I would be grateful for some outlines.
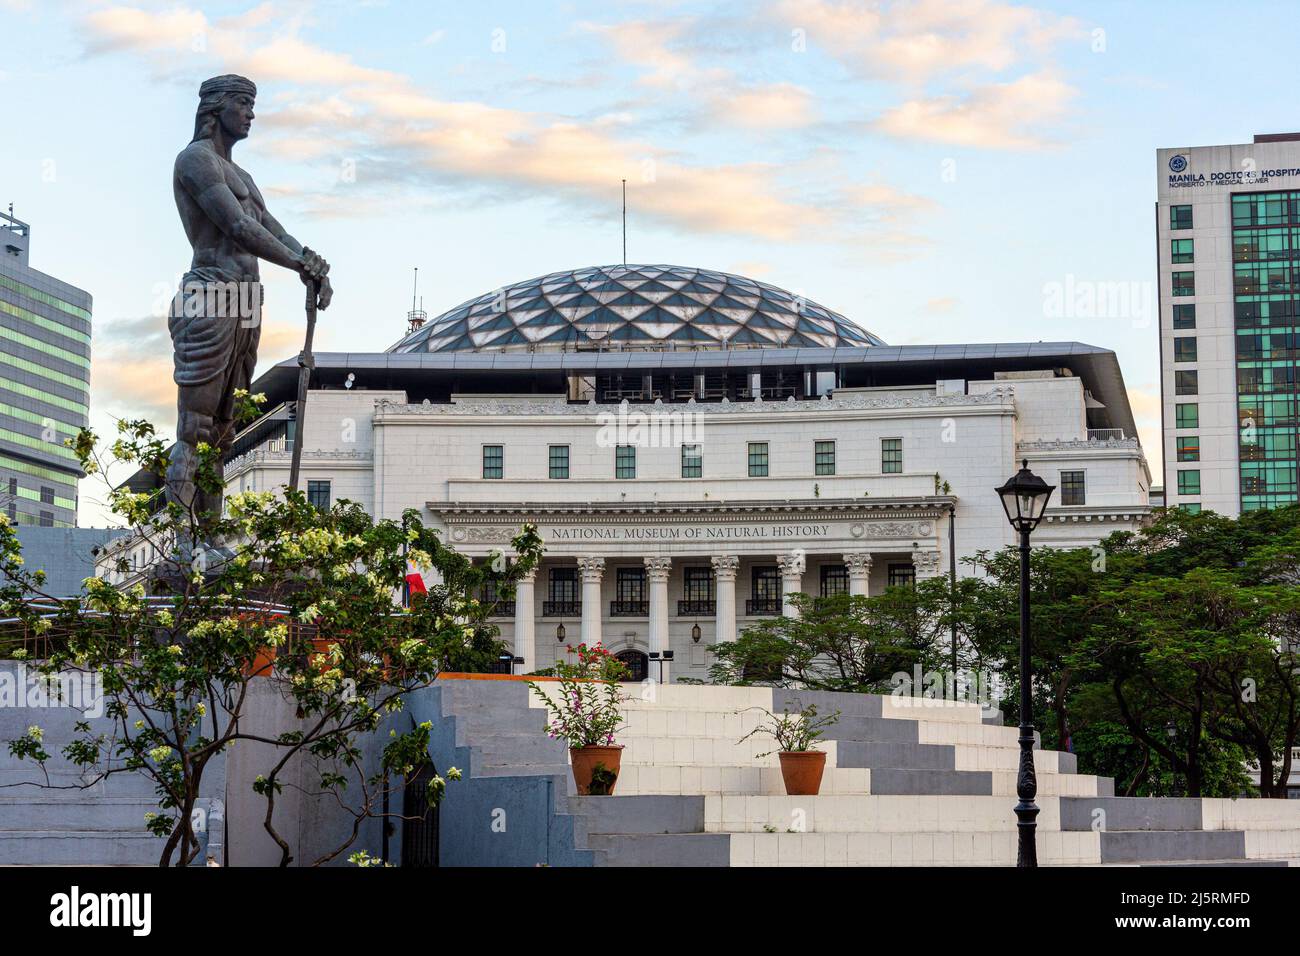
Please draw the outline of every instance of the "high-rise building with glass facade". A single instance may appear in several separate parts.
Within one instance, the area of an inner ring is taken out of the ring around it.
[[[1300,133],[1256,136],[1250,144],[1162,149],[1157,152],[1158,203],[1156,228],[1159,274],[1163,439],[1166,499],[1169,505],[1228,514],[1297,503],[1297,436],[1300,431],[1300,143]]]
[[[8,214],[0,213],[0,478],[0,510],[17,524],[75,527],[77,510],[77,481],[82,475],[72,451],[63,444],[88,421],[92,299],[89,293],[29,267],[30,226]]]

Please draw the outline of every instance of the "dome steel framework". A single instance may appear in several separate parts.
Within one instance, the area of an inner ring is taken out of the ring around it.
[[[813,347],[818,348],[878,346],[886,343],[839,314],[781,288],[746,277],[704,269],[666,265],[614,265],[559,272],[505,286],[464,303],[440,315],[403,337],[388,352],[437,352],[490,350],[685,349]]]

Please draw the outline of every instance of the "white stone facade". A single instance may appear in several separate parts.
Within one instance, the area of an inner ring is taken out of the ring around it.
[[[331,500],[352,499],[382,519],[415,507],[461,552],[483,559],[504,547],[525,521],[537,525],[547,548],[541,567],[499,619],[502,635],[530,670],[551,665],[567,646],[599,639],[613,652],[673,653],[672,662],[650,661],[649,677],[704,677],[711,659],[706,649],[767,614],[793,611],[783,598],[796,589],[819,595],[823,585],[866,594],[880,593],[890,581],[949,573],[952,512],[958,558],[1012,544],[1012,534],[994,491],[1026,457],[1035,473],[1060,486],[1062,471],[1084,474],[1083,504],[1063,504],[1058,490],[1035,545],[1091,545],[1115,530],[1136,528],[1148,514],[1149,473],[1138,441],[1087,429],[1085,389],[1079,379],[1045,371],[986,381],[947,381],[916,387],[838,389],[833,395],[804,400],[620,405],[570,402],[560,395],[453,396],[449,403],[408,403],[404,391],[322,389],[309,395],[301,484],[326,480]],[[230,490],[272,490],[287,482],[290,452],[274,441],[229,462],[225,471]],[[635,447],[635,477],[616,477],[617,445]],[[683,477],[682,444],[699,446],[700,477]],[[485,477],[485,445],[501,448],[500,477]],[[552,446],[567,448],[567,477],[551,477]],[[766,443],[766,475],[751,475],[751,458],[760,462],[755,443]],[[824,454],[818,474],[817,442],[834,442],[833,466]]]

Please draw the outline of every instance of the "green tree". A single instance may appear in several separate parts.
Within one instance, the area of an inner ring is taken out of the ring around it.
[[[486,607],[472,598],[489,581],[507,598],[519,576],[537,564],[541,546],[534,529],[526,528],[512,542],[513,553],[479,567],[443,544],[412,510],[399,521],[373,519],[358,505],[343,500],[327,511],[312,507],[300,492],[231,495],[224,515],[201,514],[124,487],[109,492],[110,506],[135,536],[163,556],[153,583],[171,592],[160,598],[146,595],[144,586],[121,590],[101,578],[87,579],[80,598],[59,601],[43,592],[44,573],[25,568],[15,530],[0,518],[0,614],[19,623],[1,638],[0,657],[24,656],[30,635],[40,635],[41,673],[81,672],[101,681],[111,732],[80,721],[77,735],[61,749],[65,758],[89,773],[87,786],[118,773],[142,774],[153,782],[161,811],[145,825],[164,840],[159,865],[187,865],[201,849],[192,820],[205,771],[217,754],[246,740],[272,745],[271,758],[253,788],[266,799],[264,829],[281,849],[281,866],[292,862],[291,846],[276,826],[275,809],[290,763],[301,757],[317,776],[318,793],[334,796],[355,815],[348,840],[310,863],[328,863],[354,842],[364,820],[382,815],[382,796],[428,760],[428,723],[389,734],[377,772],[366,772],[364,739],[415,690],[429,685],[444,670],[484,670],[502,651]],[[165,476],[167,448],[147,422],[123,422],[107,459]],[[246,708],[253,681],[268,681],[297,713],[297,727],[276,735],[250,724]],[[404,608],[398,604],[409,560],[438,574],[439,582]],[[44,765],[49,759],[39,727],[9,744],[12,753]],[[84,470],[104,474],[94,435],[83,431],[76,446]],[[215,451],[200,445],[199,486],[220,487]],[[440,800],[446,780],[432,778],[429,799]]]
[[[710,648],[715,657],[709,676],[714,683],[795,686],[821,690],[856,692],[887,692],[891,676],[899,672],[910,673],[917,663],[925,669],[941,664],[948,583],[943,578],[920,582],[916,587],[895,587],[870,597],[841,594],[823,598],[798,593],[790,597],[799,615],[768,618],[746,629],[735,641],[716,644]]]

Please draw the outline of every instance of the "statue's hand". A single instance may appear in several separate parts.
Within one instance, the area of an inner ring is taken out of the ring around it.
[[[312,281],[323,282],[329,271],[329,265],[321,256],[304,246],[299,267],[300,276],[305,283]]]
[[[324,277],[319,280],[318,289],[318,297],[317,302],[318,308],[322,310],[327,309],[332,298],[332,287],[327,277]]]

